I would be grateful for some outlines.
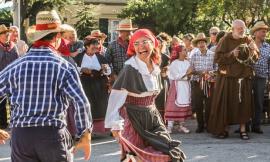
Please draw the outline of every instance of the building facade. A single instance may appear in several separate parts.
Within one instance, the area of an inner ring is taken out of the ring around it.
[[[117,37],[117,33],[115,30],[118,25],[120,20],[117,16],[127,4],[127,0],[85,0],[85,4],[90,5],[94,5],[94,12],[93,10],[94,15],[98,22],[98,26],[100,30],[108,36],[108,40],[105,42],[108,42],[116,39]],[[73,25],[77,22],[75,18],[73,17],[76,15],[76,11],[73,10],[79,6],[69,6],[64,10],[62,14],[66,21],[66,23]]]

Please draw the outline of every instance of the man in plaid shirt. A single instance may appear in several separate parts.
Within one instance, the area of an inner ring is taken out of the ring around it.
[[[131,32],[136,29],[132,27],[132,23],[130,19],[124,19],[119,22],[119,27],[118,25],[117,31],[119,31],[119,35],[118,39],[114,41],[109,44],[107,50],[105,54],[105,57],[111,65],[113,70],[113,74],[115,75],[114,80],[119,73],[122,69],[124,65],[124,63],[127,59],[127,54],[126,54],[131,33]]]
[[[85,159],[89,159],[91,150],[90,144],[91,140],[92,120],[89,102],[84,92],[78,75],[76,69],[73,65],[57,55],[55,48],[59,39],[58,34],[60,31],[61,20],[55,11],[42,11],[37,14],[35,29],[31,29],[28,33],[29,39],[35,42],[28,53],[5,68],[0,74],[0,97],[6,96],[10,98],[11,106],[11,126],[12,130],[11,139],[11,158],[13,162],[32,162],[36,161],[57,162],[69,162],[73,161],[73,157],[72,153],[73,143],[72,139],[66,128],[66,113],[68,106],[70,98],[76,110],[74,115],[77,131],[77,136],[78,142],[75,146],[75,149],[82,148],[85,153]],[[1,132],[0,140],[9,137],[5,134]]]
[[[214,59],[214,52],[211,51],[207,49],[207,39],[204,34],[205,33],[199,33],[195,39],[194,38],[193,43],[197,46],[199,50],[196,51],[192,56],[190,60],[193,71],[193,75],[191,81],[191,91],[192,109],[195,110],[197,119],[198,127],[195,133],[199,133],[203,132],[208,120],[211,104],[211,99],[214,87],[213,78],[211,75],[214,70],[215,70]]]
[[[257,134],[262,134],[263,132],[260,127],[261,117],[263,109],[264,97],[264,92],[266,84],[266,82],[269,76],[269,72],[270,52],[270,46],[269,44],[265,42],[265,40],[269,27],[262,22],[257,22],[251,30],[251,35],[252,33],[255,38],[255,42],[258,47],[260,50],[260,54],[259,59],[254,66],[255,74],[254,80],[253,83],[254,99],[255,103],[255,111],[254,116],[252,122],[252,132],[259,133]]]

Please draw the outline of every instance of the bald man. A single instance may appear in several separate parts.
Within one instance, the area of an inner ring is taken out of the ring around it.
[[[244,140],[248,140],[249,138],[245,128],[245,124],[249,121],[252,116],[253,108],[252,83],[251,79],[253,78],[253,70],[251,65],[251,61],[246,59],[254,53],[253,61],[256,61],[258,57],[258,52],[255,44],[253,40],[245,35],[245,31],[246,27],[244,22],[241,20],[235,20],[232,24],[232,32],[228,33],[221,39],[216,49],[215,58],[215,62],[219,65],[218,74],[214,93],[212,106],[208,123],[208,130],[219,138],[224,138],[228,137],[228,126],[232,124],[240,124],[240,138]]]

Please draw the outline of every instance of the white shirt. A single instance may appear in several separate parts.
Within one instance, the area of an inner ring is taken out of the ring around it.
[[[96,55],[97,54],[95,54],[91,56],[90,56],[86,54],[84,54],[81,65],[81,68],[79,69],[84,68],[88,68],[88,69],[100,71],[101,70],[101,66]],[[102,72],[106,75],[110,75],[111,73],[111,69],[108,65],[107,67],[107,71],[106,72]]]
[[[112,89],[109,99],[108,104],[107,111],[105,119],[105,128],[110,128],[113,130],[122,130],[124,122],[119,113],[119,109],[123,106],[128,95],[136,97],[143,97],[152,95],[159,92],[158,76],[160,72],[159,66],[154,64],[153,63],[154,70],[150,73],[148,69],[146,64],[137,57],[134,56],[125,62],[125,65],[129,65],[138,70],[141,75],[142,75],[143,81],[148,91],[140,94],[137,94],[129,92],[125,89],[119,90]]]
[[[190,96],[191,95],[190,84],[186,77],[183,77],[186,75],[187,71],[190,67],[191,66],[189,61],[186,60],[182,61],[178,60],[173,61],[169,67],[169,72],[168,76],[170,80],[174,81],[176,89],[176,97],[175,104],[180,107],[190,106]]]

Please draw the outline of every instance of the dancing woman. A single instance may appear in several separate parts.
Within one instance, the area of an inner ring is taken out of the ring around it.
[[[185,158],[184,153],[179,149],[180,141],[172,140],[164,124],[158,111],[155,106],[155,98],[158,94],[161,88],[160,77],[160,70],[158,65],[159,59],[158,44],[154,35],[148,29],[140,29],[134,33],[129,43],[128,54],[131,58],[126,62],[124,67],[113,86],[108,105],[105,121],[105,128],[112,128],[112,132],[115,138],[118,139],[122,149],[122,160],[125,161],[134,160],[147,162],[162,161],[182,162]]]

